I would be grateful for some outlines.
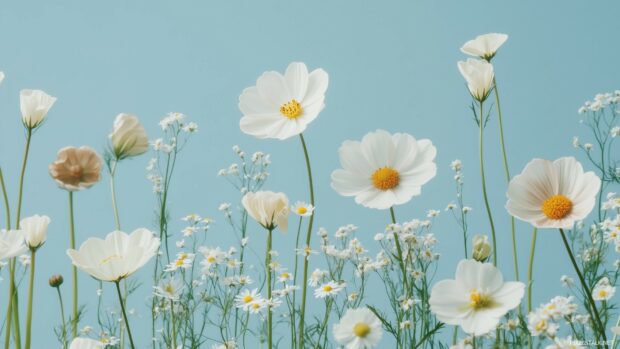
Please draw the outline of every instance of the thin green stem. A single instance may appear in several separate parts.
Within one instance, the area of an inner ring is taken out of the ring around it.
[[[272,299],[271,260],[272,238],[272,229],[268,229],[268,233],[266,250],[265,265],[266,278],[267,288],[267,299],[269,303],[273,300]],[[268,329],[267,348],[272,349],[273,331],[273,319],[271,306],[270,304],[267,305],[268,323]]]
[[[2,189],[3,199],[5,208],[6,226],[7,231],[10,230],[11,225],[10,206],[8,198],[8,196],[4,179],[2,168],[0,168],[0,185]]]
[[[612,340],[612,346],[611,344],[612,349],[616,349],[618,343],[617,341],[618,333],[616,332],[613,337]],[[620,326],[620,315],[618,319],[616,322],[616,327]]]
[[[296,237],[295,252],[296,250],[295,258],[293,276],[293,285],[297,286],[298,268],[298,256],[297,252],[299,249],[299,242],[303,217],[304,216],[300,216],[297,231]],[[295,348],[296,338],[296,332],[295,334],[296,329],[295,322],[296,317],[295,311],[292,311],[291,318],[291,348]],[[296,304],[296,292],[293,292],[292,298],[293,310]],[[305,255],[303,252],[302,254],[305,259]]]
[[[605,328],[602,322],[597,308],[595,302],[592,297],[592,293],[586,282],[584,277],[579,268],[563,229],[559,228],[562,239],[573,266],[582,286],[584,292],[587,298],[590,305],[596,326],[592,326],[598,328],[599,333],[602,338],[604,342],[604,347],[608,348]]]
[[[535,250],[537,239],[537,235],[538,229],[534,227],[531,243],[528,271],[528,297],[527,301],[528,313],[532,312],[532,300],[533,278],[533,268],[534,262]]]
[[[128,320],[126,313],[123,297],[121,293],[119,282],[120,280],[119,281],[115,281],[114,283],[116,287],[118,297],[122,312],[123,317],[127,331],[130,343],[132,349],[135,349],[135,347]]]
[[[74,264],[72,267],[72,283],[73,291],[72,314],[72,334],[73,338],[77,337],[78,320],[78,277],[77,268]],[[69,190],[68,194],[69,200],[69,215],[70,249],[76,249],[75,236],[74,217],[73,192]]]
[[[10,276],[9,287],[7,312],[6,316],[5,345],[5,349],[8,349],[10,344],[10,338],[12,322],[12,296],[15,291],[14,276],[14,260],[11,260],[9,268],[10,270]],[[0,184],[2,191],[5,209],[6,219],[6,227],[7,233],[10,231],[11,225],[10,204],[9,206],[8,196],[4,179],[3,173],[0,167]]]
[[[62,347],[65,349],[67,348],[67,339],[66,326],[64,309],[64,305],[62,295],[60,290],[60,286],[56,287],[59,300],[60,310],[61,319],[62,341]]]
[[[481,100],[479,103],[480,111],[479,118],[480,116],[479,125],[479,146],[480,168],[481,178],[483,197],[487,214],[489,221],[492,235],[493,249],[493,264],[497,267],[497,249],[495,228],[487,193],[485,173],[484,167],[483,146],[484,115],[483,103]]]
[[[119,212],[116,198],[115,179],[116,168],[118,163],[116,160],[111,160],[113,161],[110,170],[110,182],[111,196],[114,215],[115,223],[115,229],[120,230],[121,228]]]
[[[32,249],[31,256],[30,269],[29,284],[28,299],[26,324],[26,328],[25,349],[30,349],[31,345],[32,327],[33,298],[34,288],[34,279],[36,260],[36,251]]]
[[[394,232],[393,235],[400,267],[402,273],[403,281],[402,281],[406,291],[407,296],[410,296],[410,290],[408,284],[408,280],[406,267],[404,262],[402,250],[400,242],[400,238],[396,232]],[[390,207],[391,222],[396,225],[396,220],[395,213],[393,207]]]
[[[305,337],[304,333],[305,321],[305,313],[307,294],[308,267],[309,261],[304,253],[304,263],[302,285],[303,283],[302,292],[302,297],[300,311],[300,319],[298,335],[299,337],[299,349],[304,349],[304,341]],[[303,148],[307,171],[310,196],[310,202],[313,207],[315,207],[314,191],[312,173],[309,155],[305,141],[302,133],[300,133],[300,140]],[[311,239],[313,222],[315,217],[316,211],[315,209],[309,220],[306,236],[306,247],[309,247]]]
[[[172,299],[170,301],[170,313],[172,325],[172,336],[173,348],[176,349],[177,347],[177,336],[176,323],[174,313],[174,303]]]

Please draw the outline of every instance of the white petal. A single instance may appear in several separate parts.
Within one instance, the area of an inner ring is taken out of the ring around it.
[[[306,94],[309,79],[307,67],[304,63],[297,62],[293,62],[288,66],[286,71],[284,77],[288,91],[291,97],[295,99],[299,102],[301,102]]]

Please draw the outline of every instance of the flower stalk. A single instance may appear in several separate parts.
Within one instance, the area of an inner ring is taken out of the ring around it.
[[[131,331],[127,316],[123,297],[120,288],[120,280],[114,282],[117,292],[125,325],[129,339],[130,343],[132,349],[133,349],[137,348],[135,347]]]
[[[36,260],[36,251],[33,249],[31,252],[31,259],[29,281],[28,302],[27,309],[26,328],[25,349],[31,349],[32,325],[33,299],[34,289],[34,279]]]
[[[479,147],[480,169],[482,187],[482,191],[485,207],[487,214],[491,230],[492,235],[493,251],[493,262],[494,266],[497,266],[497,253],[496,236],[494,223],[489,202],[487,192],[485,173],[484,162],[484,155],[483,133],[485,121],[484,118],[483,100],[479,100],[479,106],[480,110],[479,119]]]

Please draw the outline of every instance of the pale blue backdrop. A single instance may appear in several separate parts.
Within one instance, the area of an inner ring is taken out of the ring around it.
[[[23,88],[40,88],[59,98],[47,121],[34,138],[25,189],[24,214],[44,213],[52,217],[48,243],[41,250],[37,279],[34,348],[42,348],[55,339],[51,327],[59,321],[54,291],[46,286],[49,275],[62,272],[68,281],[70,265],[64,251],[68,245],[66,195],[49,178],[47,168],[59,148],[68,145],[89,145],[102,150],[116,114],[129,111],[141,117],[153,139],[159,135],[158,120],[169,111],[184,112],[201,127],[182,155],[171,199],[174,231],[181,229],[180,217],[192,211],[219,220],[210,237],[212,245],[228,245],[230,232],[217,209],[219,202],[236,200],[236,192],[215,174],[235,159],[230,146],[238,144],[247,151],[263,150],[272,154],[273,163],[268,188],[284,191],[294,200],[308,198],[302,151],[296,139],[283,142],[257,140],[240,132],[237,96],[265,70],[284,70],[290,61],[304,61],[312,68],[322,67],[331,75],[325,109],[306,132],[314,167],[318,211],[316,225],[332,230],[348,222],[360,226],[359,237],[371,247],[372,236],[388,223],[387,211],[370,211],[331,191],[330,172],[339,166],[336,150],[344,139],[360,139],[366,132],[380,128],[432,139],[438,150],[438,175],[414,201],[397,209],[399,220],[423,217],[427,209],[443,209],[454,197],[450,162],[458,157],[465,163],[466,203],[473,207],[471,233],[488,232],[481,201],[477,169],[477,133],[468,108],[470,99],[455,63],[465,57],[458,48],[474,35],[494,31],[511,35],[494,62],[503,98],[506,134],[512,171],[516,173],[533,157],[553,158],[573,154],[571,136],[585,132],[578,122],[577,108],[595,93],[619,88],[618,43],[620,3],[612,1],[518,2],[495,1],[367,1],[13,1],[0,4],[0,68],[7,76],[0,88],[0,163],[5,172],[14,206],[24,137],[19,118],[18,91]],[[148,155],[121,164],[118,188],[123,224],[128,230],[142,226],[153,227],[154,200],[145,171]],[[500,265],[507,279],[513,279],[507,216],[503,214],[505,185],[500,163],[496,120],[489,122],[488,173],[492,204],[498,218]],[[545,266],[534,273],[536,304],[562,292],[558,277],[572,272],[556,231],[541,231],[537,260]],[[100,185],[76,195],[78,241],[110,232],[114,225],[106,177]],[[442,259],[437,278],[450,277],[462,252],[458,230],[451,217],[444,214],[436,227]],[[85,323],[93,324],[96,283],[81,273],[82,300],[90,304]],[[522,271],[529,247],[530,228],[520,224],[518,235]],[[147,327],[133,320],[141,348],[149,342]],[[276,247],[282,251],[293,242],[291,235],[278,239]],[[140,317],[149,318],[138,296],[132,301]],[[143,294],[149,292],[148,274],[144,275]],[[371,302],[382,305],[380,293]]]

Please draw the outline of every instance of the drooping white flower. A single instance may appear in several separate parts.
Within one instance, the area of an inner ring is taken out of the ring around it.
[[[104,281],[118,282],[122,279],[127,277],[142,267],[155,255],[160,244],[159,238],[155,237],[151,231],[140,227],[130,234],[127,234],[121,231],[115,231],[108,234],[105,239],[93,238],[89,238],[80,246],[79,250],[70,249],[66,252],[71,259],[73,264],[93,277],[99,280]]]
[[[448,324],[460,326],[464,332],[478,336],[485,334],[496,328],[500,320],[506,313],[519,305],[524,293],[525,284],[518,282],[504,282],[501,272],[491,264],[478,262],[474,260],[462,260],[457,267],[455,279],[443,280],[434,285],[429,302],[432,311],[439,320]]]
[[[44,120],[50,109],[57,99],[40,90],[33,90],[25,89],[20,91],[20,109],[22,116],[22,121],[25,127],[29,129],[33,129],[39,126]]]
[[[239,108],[244,115],[240,121],[240,128],[245,133],[260,138],[271,138],[283,140],[302,133],[306,128],[319,114],[324,107],[324,99],[328,84],[328,75],[323,69],[317,69],[309,73],[304,63],[294,62],[289,65],[284,75],[274,71],[265,72],[258,78],[256,85],[245,89],[239,97]]]
[[[29,250],[25,242],[24,234],[22,230],[6,230],[2,229],[0,232],[0,261],[11,258],[16,257],[25,253]]]
[[[291,211],[297,215],[303,217],[307,217],[312,215],[314,210],[314,206],[310,204],[303,202],[299,201],[294,204],[291,207]]]
[[[527,164],[522,173],[514,177],[509,184],[507,195],[508,199],[506,208],[511,215],[529,223],[538,228],[572,228],[575,222],[584,220],[594,207],[596,195],[600,187],[601,181],[593,172],[584,172],[581,164],[574,157],[566,157],[553,161],[538,159],[534,159]]]
[[[505,34],[495,33],[487,33],[489,34],[478,35],[475,39],[467,41],[461,48],[461,52],[473,56],[489,61],[494,57],[498,49],[505,43],[509,36]]]
[[[87,338],[82,338],[78,337],[78,338],[73,339],[70,345],[69,349],[104,349],[105,345],[101,342],[93,339]]]
[[[420,195],[422,186],[435,176],[436,172],[435,156],[437,151],[429,139],[416,140],[412,135],[400,133],[391,134],[383,130],[377,130],[364,136],[361,141],[345,141],[339,149],[340,163],[343,168],[333,171],[331,177],[331,187],[342,196],[354,196],[357,203],[369,208],[384,209],[410,201],[412,197]]]
[[[259,191],[257,192],[250,192],[244,195],[242,199],[242,203],[249,215],[266,229],[273,229],[277,227],[281,232],[286,232],[288,226],[289,204],[287,196],[283,193],[277,193],[270,191]]]
[[[20,228],[23,232],[26,243],[31,250],[35,250],[45,243],[47,235],[48,226],[51,220],[48,216],[33,215],[35,216],[28,217],[21,220],[20,224]]]
[[[146,152],[149,147],[149,141],[145,130],[137,117],[133,115],[123,113],[119,113],[114,122],[113,130],[109,135],[112,150],[117,160],[140,155]]]
[[[368,349],[375,348],[381,340],[383,334],[381,322],[377,316],[370,310],[366,308],[358,308],[356,309],[348,309],[338,323],[334,325],[333,330],[334,337],[337,343],[343,345],[345,349]]]
[[[475,100],[479,101],[484,101],[488,96],[493,85],[494,73],[493,66],[484,60],[472,59],[471,58],[466,61],[458,61],[458,68],[460,72],[465,79],[470,93]]]

